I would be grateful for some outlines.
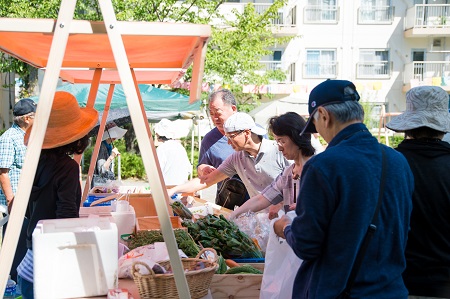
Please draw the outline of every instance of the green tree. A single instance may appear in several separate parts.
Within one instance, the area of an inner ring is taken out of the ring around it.
[[[285,5],[286,0],[275,1],[269,8],[262,13],[257,13],[252,3],[247,4],[243,12],[233,11],[234,17],[220,15],[218,7],[226,1],[220,0],[189,0],[185,1],[167,0],[112,0],[117,19],[131,21],[187,22],[201,24],[209,24],[214,21],[212,37],[209,43],[205,65],[204,82],[226,85],[235,93],[243,109],[248,111],[257,99],[258,95],[243,95],[242,86],[246,84],[253,84],[258,85],[267,84],[272,80],[281,80],[285,79],[285,73],[279,70],[270,70],[261,73],[262,66],[259,62],[263,56],[271,53],[270,47],[286,43],[291,37],[277,37],[272,34],[272,21],[278,17],[278,9]],[[0,17],[39,18],[57,18],[61,0],[0,0]],[[21,62],[6,56],[2,53],[0,61],[0,72],[7,72],[13,71],[21,77],[23,94],[27,95],[32,90],[34,77],[29,66]],[[101,12],[97,0],[77,0],[74,19],[102,20]],[[183,81],[190,81],[192,72],[188,71]]]

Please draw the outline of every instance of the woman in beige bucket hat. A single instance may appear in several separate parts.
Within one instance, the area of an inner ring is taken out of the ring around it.
[[[31,192],[26,216],[30,220],[27,231],[27,244],[28,250],[18,269],[18,283],[24,299],[33,298],[33,265],[32,234],[38,221],[44,219],[75,218],[79,217],[79,210],[81,199],[81,192],[79,166],[77,162],[71,158],[71,154],[81,154],[89,144],[88,133],[96,125],[98,118],[98,112],[92,108],[80,108],[75,97],[68,92],[56,92],[54,98],[40,157]],[[33,125],[27,131],[23,141],[28,144]]]
[[[405,156],[414,175],[415,187],[412,200],[413,208],[410,220],[410,229],[405,254],[407,263],[403,278],[411,298],[450,298],[450,256],[449,252],[450,238],[450,223],[449,219],[450,211],[450,184],[448,178],[450,171],[450,144],[441,140],[446,132],[450,132],[449,95],[441,87],[433,86],[418,86],[407,92],[406,99],[407,108],[404,113],[394,118],[386,126],[395,131],[405,132],[405,138],[396,149]]]

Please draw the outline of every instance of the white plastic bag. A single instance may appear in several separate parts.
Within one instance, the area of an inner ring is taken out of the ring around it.
[[[151,268],[153,267],[155,263],[169,259],[169,257],[166,245],[164,242],[154,242],[156,243],[138,247],[130,251],[126,254],[120,257],[118,263],[118,278],[133,278],[131,274],[131,268],[134,262],[142,262],[146,264]],[[147,270],[143,267],[137,266],[140,267],[139,272],[144,275],[149,274]],[[181,258],[187,258],[187,257],[182,250],[178,249],[179,254]]]
[[[260,299],[283,299],[292,297],[293,285],[296,274],[302,262],[295,254],[285,239],[280,238],[274,233],[273,224],[279,218],[275,218],[271,222],[268,242],[265,257],[265,265],[260,294]],[[295,217],[295,212],[290,212],[286,214],[292,218]]]

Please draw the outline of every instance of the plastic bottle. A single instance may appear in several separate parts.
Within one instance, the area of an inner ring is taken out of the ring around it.
[[[15,281],[11,279],[11,276],[9,275],[5,291],[3,299],[14,299],[16,295],[16,288],[17,286]]]

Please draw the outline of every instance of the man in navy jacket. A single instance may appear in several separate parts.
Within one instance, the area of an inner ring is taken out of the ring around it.
[[[324,152],[311,158],[304,166],[295,217],[292,222],[285,215],[275,223],[274,228],[278,236],[285,238],[296,254],[303,262],[295,279],[292,298],[316,298],[321,299],[336,298],[344,291],[357,255],[373,217],[378,201],[382,168],[382,149],[363,123],[364,111],[358,102],[359,96],[353,83],[343,80],[326,80],[312,90],[309,99],[309,109],[310,117],[303,133],[319,133],[328,142],[328,146]],[[412,173],[405,158],[393,149],[383,146],[386,156],[386,181],[380,209],[375,223],[377,228],[369,244],[350,293],[350,298],[382,299],[407,298],[408,293],[402,279],[402,273],[406,267],[404,254],[412,206],[411,201],[414,185]]]

